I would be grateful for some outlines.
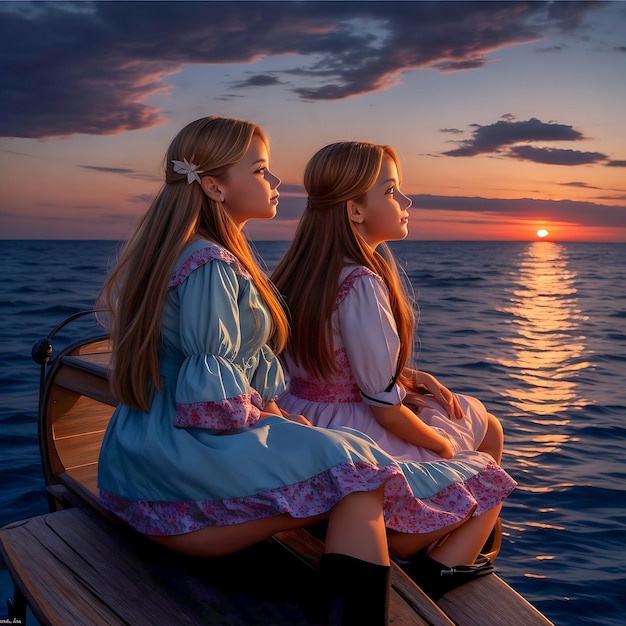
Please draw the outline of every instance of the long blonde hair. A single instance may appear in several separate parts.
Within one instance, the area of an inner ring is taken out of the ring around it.
[[[228,180],[229,168],[244,157],[254,136],[259,136],[268,145],[267,137],[261,128],[246,121],[216,117],[207,117],[194,121],[183,128],[171,142],[165,158],[165,183],[123,249],[116,265],[104,283],[98,300],[110,311],[109,326],[113,347],[111,386],[114,395],[123,403],[133,408],[148,411],[155,390],[160,388],[158,352],[161,338],[162,316],[168,281],[178,258],[187,244],[196,236],[207,238],[227,248],[245,267],[269,310],[273,321],[273,345],[278,352],[284,347],[288,333],[287,319],[273,287],[256,263],[247,241],[220,202],[211,200],[196,181],[188,185],[186,175],[174,172],[172,161],[186,159],[196,164],[198,170],[219,180]]]
[[[347,204],[350,199],[363,205],[366,193],[375,185],[385,155],[391,157],[400,171],[398,155],[392,147],[361,142],[340,142],[323,147],[310,160],[305,168],[304,185],[308,195],[307,203],[290,247],[272,275],[272,280],[283,297],[289,310],[291,323],[291,333],[287,345],[287,351],[294,361],[319,380],[324,380],[336,373],[331,322],[341,272],[346,260],[366,267],[381,277],[388,289],[392,310],[400,339],[400,350],[397,373],[401,383],[410,386],[409,381],[402,376],[403,369],[410,360],[415,322],[412,301],[403,285],[393,256],[385,242],[372,250],[353,226],[348,216]]]

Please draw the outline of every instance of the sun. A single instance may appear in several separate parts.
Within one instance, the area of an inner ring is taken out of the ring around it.
[[[536,231],[537,236],[541,238],[544,238],[549,235],[549,231],[545,229],[540,229]]]

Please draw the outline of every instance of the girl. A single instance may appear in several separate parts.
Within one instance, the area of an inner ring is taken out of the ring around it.
[[[386,241],[402,239],[407,236],[409,199],[401,193],[398,157],[391,147],[355,142],[342,142],[321,148],[308,163],[303,178],[309,199],[291,245],[272,277],[284,298],[291,316],[291,334],[284,357],[290,377],[289,389],[277,400],[283,410],[304,414],[315,426],[355,428],[369,436],[399,461],[431,461],[443,458],[459,459],[469,451],[479,450],[500,461],[503,437],[499,422],[474,398],[454,395],[429,374],[408,368],[414,329],[413,311]],[[495,523],[499,506],[474,519],[485,541]],[[454,564],[436,548],[430,554],[449,565]],[[467,563],[473,562],[472,555],[466,553]],[[423,387],[432,395],[419,394]]]
[[[383,512],[393,530],[415,532],[417,517],[431,521],[426,533],[396,533],[408,555],[463,524],[476,505],[480,489],[472,478],[482,472],[480,464],[444,462],[432,468],[417,466],[409,481],[396,461],[359,434],[313,428],[300,416],[282,416],[274,400],[284,389],[283,372],[274,354],[286,344],[287,321],[272,286],[256,265],[241,230],[249,219],[275,216],[280,180],[269,171],[268,139],[259,127],[244,121],[209,116],[187,125],[172,141],[165,159],[165,183],[127,244],[100,295],[109,308],[113,353],[111,387],[120,401],[107,429],[99,459],[99,487],[102,504],[146,536],[173,550],[200,556],[217,556],[237,551],[279,532],[328,519],[327,550],[321,568],[334,594],[341,598],[342,623],[385,624],[390,573]],[[459,503],[453,514],[435,509],[440,499],[454,496]]]

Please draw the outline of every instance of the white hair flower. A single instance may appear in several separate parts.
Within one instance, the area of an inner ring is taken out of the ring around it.
[[[198,174],[203,173],[203,171],[196,169],[199,167],[197,165],[189,161],[185,158],[183,161],[171,160],[174,165],[174,173],[185,174],[187,177],[188,185],[195,181],[201,184],[201,180]]]

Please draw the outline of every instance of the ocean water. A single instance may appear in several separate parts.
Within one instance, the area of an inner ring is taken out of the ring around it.
[[[500,576],[559,626],[589,625],[622,626],[626,609],[626,461],[626,244],[487,242],[404,242],[392,246],[415,292],[420,312],[416,349],[416,365],[432,373],[453,390],[478,396],[502,421],[507,436],[503,464],[520,484],[503,508],[504,543],[496,564]],[[0,241],[0,331],[0,525],[48,512],[40,465],[36,423],[39,368],[31,359],[31,345],[73,312],[90,308],[119,245],[114,241]],[[286,250],[285,242],[256,242],[256,248],[271,270]],[[6,570],[0,571],[0,590],[4,601],[13,592]],[[62,331],[53,342],[58,347],[75,336]],[[88,321],[71,327],[88,334]],[[1,601],[0,618],[6,616],[5,602]]]

